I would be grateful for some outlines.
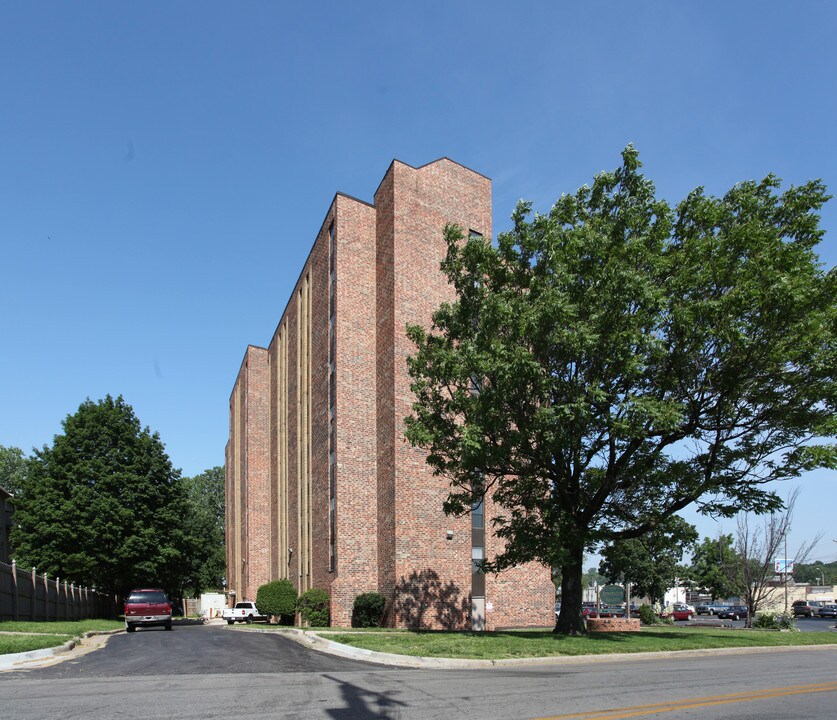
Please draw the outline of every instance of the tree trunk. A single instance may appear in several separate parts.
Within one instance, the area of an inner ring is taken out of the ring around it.
[[[557,634],[572,635],[582,635],[587,633],[582,613],[583,590],[582,586],[583,560],[584,543],[574,543],[574,547],[568,548],[570,559],[562,565],[561,600],[561,609],[553,632]]]

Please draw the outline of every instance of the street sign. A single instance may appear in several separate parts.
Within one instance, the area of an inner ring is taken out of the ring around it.
[[[607,585],[601,588],[599,596],[602,603],[612,605],[622,603],[625,599],[624,589],[620,586],[616,585]]]

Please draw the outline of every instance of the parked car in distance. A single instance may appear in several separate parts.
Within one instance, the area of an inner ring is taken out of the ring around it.
[[[622,617],[625,613],[624,608],[620,605],[607,605],[602,603],[600,607],[595,603],[591,603],[589,607],[584,602],[582,609],[582,613],[583,617],[587,617],[598,618],[596,617],[607,618]]]
[[[821,617],[837,618],[837,604],[827,604],[820,607],[818,611],[818,616]]]
[[[717,615],[721,612],[727,609],[727,605],[712,603],[709,603],[696,606],[695,611],[696,615]]]
[[[237,622],[253,623],[256,620],[268,620],[267,616],[263,615],[258,609],[255,602],[249,601],[241,601],[236,603],[233,608],[228,608],[223,610],[222,617],[231,625]]]
[[[587,617],[591,616],[596,617],[597,606],[595,602],[582,602],[582,616]]]
[[[792,603],[792,614],[795,616],[803,616],[812,617],[817,615],[822,605],[817,601],[797,600]]]
[[[747,606],[739,605],[733,605],[718,613],[717,617],[720,619],[728,619],[735,620],[746,619],[749,614],[749,610]]]
[[[170,601],[163,590],[158,588],[143,588],[131,590],[124,604],[125,627],[127,632],[134,632],[139,627],[163,626],[168,631],[172,631],[172,609]]]
[[[695,609],[688,605],[680,603],[676,603],[671,606],[671,611],[661,613],[659,617],[670,617],[675,620],[691,620],[695,613]]]

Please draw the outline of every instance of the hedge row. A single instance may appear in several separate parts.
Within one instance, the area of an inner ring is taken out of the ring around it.
[[[329,623],[329,595],[327,591],[316,588],[310,589],[297,598],[297,591],[289,579],[281,579],[264,584],[257,590],[256,605],[261,613],[278,617],[281,624],[293,625],[294,613],[299,612],[304,623],[316,627],[327,627]],[[384,596],[376,592],[367,592],[356,597],[353,604],[352,627],[362,628],[367,627],[381,627],[386,603]]]

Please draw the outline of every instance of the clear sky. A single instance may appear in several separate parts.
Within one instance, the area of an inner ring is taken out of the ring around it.
[[[417,167],[445,155],[493,179],[494,233],[506,229],[516,201],[525,197],[544,213],[557,198],[620,164],[619,151],[633,141],[660,195],[674,203],[699,184],[719,195],[736,182],[775,172],[789,185],[819,177],[837,191],[837,62],[834,50],[837,5],[830,2],[452,2],[142,2],[0,2],[0,444],[30,449],[48,443],[84,399],[123,394],[142,422],[160,433],[175,466],[189,476],[224,462],[229,395],[247,343],[267,345],[335,191],[369,201],[393,157]],[[804,478],[793,541],[826,531],[814,556],[828,562],[837,558],[836,475],[823,472]],[[822,261],[830,268],[837,259],[837,200],[823,212]],[[715,534],[715,522],[701,521],[701,532]]]

